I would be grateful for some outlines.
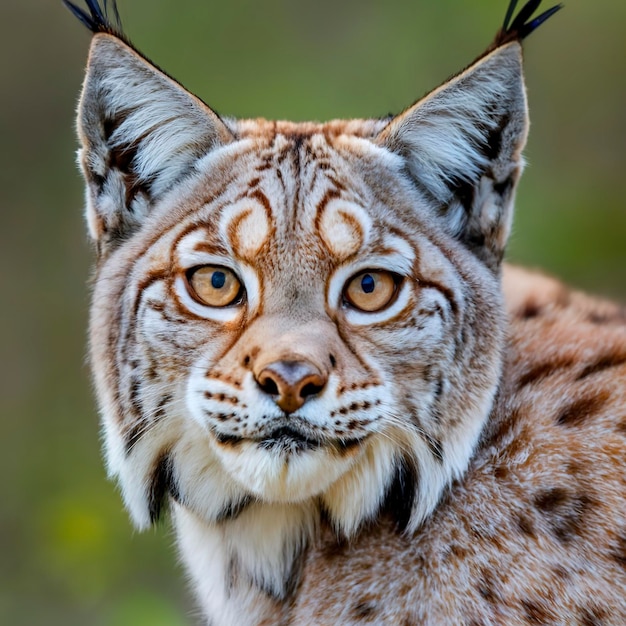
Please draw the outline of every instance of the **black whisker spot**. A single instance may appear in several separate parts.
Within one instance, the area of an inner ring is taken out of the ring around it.
[[[221,444],[227,446],[233,446],[233,447],[237,446],[243,442],[243,438],[240,436],[229,434],[215,433],[216,440]]]

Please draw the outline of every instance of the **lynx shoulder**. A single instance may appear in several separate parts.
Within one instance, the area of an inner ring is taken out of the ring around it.
[[[533,18],[541,0],[531,0],[516,14],[513,0],[493,45],[466,69],[398,115],[380,119],[302,123],[225,119],[142,56],[123,35],[115,4],[86,0],[87,10],[63,1],[94,34],[78,114],[80,162],[87,188],[87,222],[97,255],[90,328],[91,365],[102,418],[107,465],[137,528],[146,528],[170,509],[180,549],[207,622],[216,626],[251,624],[411,624],[624,623],[626,616],[619,599],[626,584],[626,503],[623,496],[626,327],[620,308],[572,293],[549,278],[502,266],[528,125],[520,42],[560,8],[556,6]]]

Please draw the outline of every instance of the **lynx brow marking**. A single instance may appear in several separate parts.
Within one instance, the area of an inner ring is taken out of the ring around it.
[[[231,242],[234,255],[252,263],[262,249],[267,247],[273,235],[274,228],[271,222],[272,214],[269,201],[260,190],[256,190],[247,201],[243,200],[224,211],[220,217],[221,223],[220,227],[224,237]]]
[[[207,256],[212,256],[214,264],[221,264],[219,257],[229,257],[230,251],[219,228],[222,217],[229,207],[223,206],[214,218],[217,224],[205,222],[200,223],[190,222],[178,235],[170,247],[174,253],[174,261],[171,265],[172,271],[176,268],[180,271],[185,271],[193,267],[208,264]],[[205,255],[196,253],[204,253]]]
[[[327,248],[339,261],[343,261],[354,255],[366,244],[370,227],[367,218],[366,213],[356,206],[338,199],[324,197],[325,202],[323,207],[316,216],[315,223],[321,238]]]
[[[319,230],[319,220],[328,203],[333,200],[341,197],[341,190],[335,187],[331,187],[326,190],[322,198],[318,203],[316,207],[315,228]],[[318,175],[317,169],[307,193],[312,193],[316,186]]]

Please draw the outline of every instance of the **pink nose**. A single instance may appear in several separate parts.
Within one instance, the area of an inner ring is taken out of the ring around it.
[[[311,363],[304,360],[281,360],[266,365],[255,378],[261,389],[273,398],[277,405],[286,413],[292,413],[299,409],[311,397],[321,392],[327,383],[327,376]]]

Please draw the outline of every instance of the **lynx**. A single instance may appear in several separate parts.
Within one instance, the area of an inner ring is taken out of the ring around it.
[[[531,0],[516,14],[513,0],[494,43],[468,68],[398,115],[381,119],[301,123],[224,119],[142,56],[123,35],[115,5],[87,0],[87,11],[65,3],[94,34],[78,114],[81,166],[87,186],[87,222],[97,255],[90,328],[91,363],[102,418],[107,464],[136,526],[144,530],[169,509],[182,555],[207,623],[216,626],[263,625],[626,624],[626,551],[626,314],[622,308],[572,292],[550,278],[502,265],[528,126],[521,41],[561,7],[533,16],[541,0]]]

